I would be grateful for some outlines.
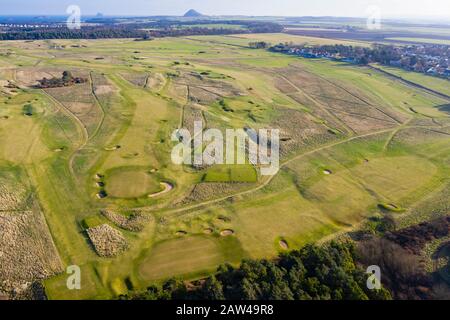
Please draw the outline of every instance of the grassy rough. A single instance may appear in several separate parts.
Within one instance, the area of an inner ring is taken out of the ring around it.
[[[126,241],[121,232],[117,230],[106,224],[101,225],[87,229],[87,233],[91,242],[95,249],[98,255],[102,257],[113,257],[118,255],[127,249],[128,245]]]

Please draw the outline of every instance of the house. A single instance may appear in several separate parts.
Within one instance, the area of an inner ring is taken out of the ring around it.
[[[427,70],[427,74],[436,75],[437,73],[437,69],[436,71],[435,67],[432,67]]]
[[[450,68],[447,68],[444,72],[444,76],[449,77],[450,77]]]

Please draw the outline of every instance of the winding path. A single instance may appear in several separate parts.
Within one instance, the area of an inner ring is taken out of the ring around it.
[[[75,115],[65,106],[51,95],[44,90],[42,90],[45,96],[46,96],[65,113],[69,116],[68,117],[73,119],[78,126],[81,131],[81,140],[80,144],[76,150],[74,150],[69,159],[69,168],[70,172],[75,179],[75,173],[73,168],[73,164],[75,156],[78,152],[86,146],[89,140],[89,135],[87,129],[80,119]]]

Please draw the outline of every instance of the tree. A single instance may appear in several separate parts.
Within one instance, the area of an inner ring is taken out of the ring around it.
[[[62,75],[62,79],[64,83],[68,83],[72,81],[73,77],[71,72],[69,71],[64,71]]]
[[[203,286],[202,285],[201,293],[200,295],[202,299],[211,300],[225,300],[225,297],[223,291],[223,287],[221,283],[221,281],[220,283],[214,275],[206,280]]]

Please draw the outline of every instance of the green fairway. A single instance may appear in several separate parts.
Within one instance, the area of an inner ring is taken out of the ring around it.
[[[226,262],[231,263],[235,263],[241,258],[237,241],[230,239],[220,239],[215,237],[197,236],[180,236],[180,238],[163,242],[155,245],[149,256],[145,258],[139,266],[139,273],[142,278],[146,280],[159,280],[174,276],[180,276],[197,277],[208,273],[215,270],[218,265]]]

